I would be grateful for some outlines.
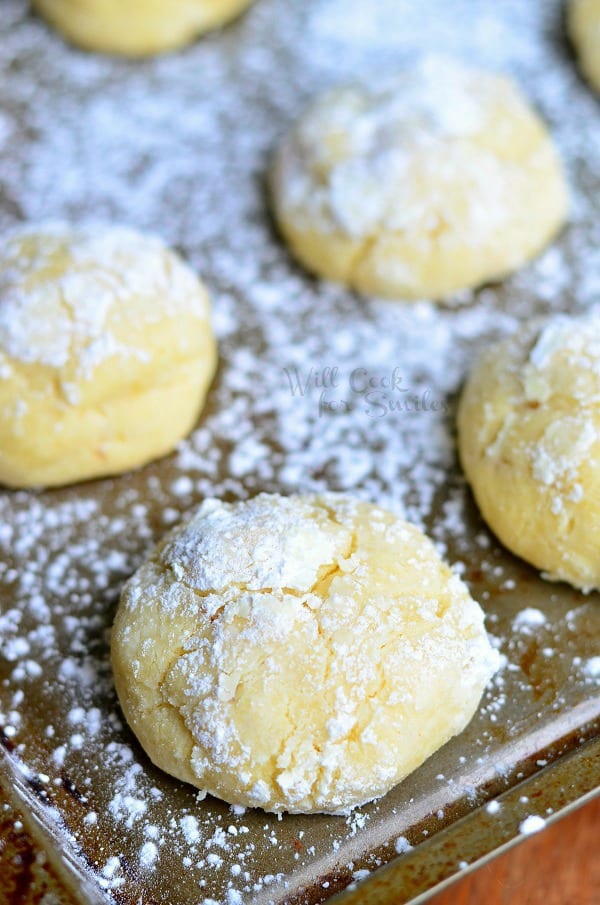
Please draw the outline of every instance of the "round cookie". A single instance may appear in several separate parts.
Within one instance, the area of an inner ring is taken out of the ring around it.
[[[33,8],[73,43],[89,50],[138,57],[169,51],[191,42],[202,33],[222,25],[232,19],[250,4],[251,0],[168,0],[32,0]]]
[[[191,270],[158,239],[120,228],[73,229],[53,225],[23,229],[0,241],[0,483],[15,487],[59,485],[125,471],[168,453],[192,429],[202,408],[216,365],[216,347],[210,323],[210,307],[207,292]]]
[[[568,25],[571,39],[577,53],[582,71],[590,83],[596,90],[600,91],[600,0],[570,0],[568,15]]]
[[[555,579],[561,579],[586,590],[600,586],[600,319],[590,315],[581,317],[559,316],[490,347],[474,366],[463,391],[458,412],[459,447],[462,465],[482,514],[492,530],[509,549]]]
[[[113,628],[112,659],[117,691],[126,719],[154,763],[171,774],[231,803],[276,812],[342,812],[385,793],[468,723],[499,660],[485,633],[482,611],[461,582],[442,561],[429,540],[414,527],[377,507],[335,494],[290,497],[262,494],[250,501],[230,504],[208,499],[186,523],[172,530],[125,586]]]
[[[356,85],[331,91],[316,101],[282,141],[275,156],[271,179],[273,204],[277,221],[294,255],[312,271],[368,294],[408,299],[442,299],[458,291],[503,277],[526,262],[547,244],[565,221],[568,197],[561,165],[544,124],[508,79],[444,59],[427,58],[413,69],[367,86]]]

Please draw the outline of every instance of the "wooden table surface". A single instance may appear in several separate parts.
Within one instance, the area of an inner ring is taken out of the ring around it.
[[[428,905],[600,905],[600,799],[596,799],[541,832],[531,836],[511,850],[450,887],[447,891],[432,898]]]
[[[600,905],[600,798],[526,840],[504,855],[451,886],[447,891],[432,898],[429,905]],[[59,889],[56,879],[48,868],[44,856],[31,841],[17,813],[7,804],[0,791],[0,905],[74,905],[72,899]]]

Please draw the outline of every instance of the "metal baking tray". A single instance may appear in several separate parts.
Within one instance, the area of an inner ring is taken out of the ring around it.
[[[82,901],[172,905],[324,902],[414,902],[541,824],[584,800],[599,787],[599,598],[548,582],[501,548],[480,520],[457,466],[453,433],[457,391],[473,357],[486,341],[541,313],[584,310],[600,297],[600,104],[578,75],[565,34],[560,0],[455,0],[371,0],[258,0],[238,22],[176,54],[137,63],[77,52],[28,12],[26,0],[4,0],[0,6],[0,230],[38,219],[119,221],[159,233],[199,270],[212,293],[222,364],[197,430],[173,455],[136,473],[50,492],[0,493],[0,774],[2,784],[66,883]],[[289,492],[324,489],[350,491],[403,513],[428,530],[486,610],[488,627],[504,657],[471,725],[383,799],[344,817],[238,814],[153,768],[119,715],[109,664],[109,632],[121,584],[178,515],[207,496],[241,499],[262,490]],[[550,124],[566,165],[573,193],[571,224],[543,256],[511,279],[441,306],[395,304],[360,298],[339,287],[313,280],[291,261],[268,216],[264,178],[273,144],[311,95],[331,84],[407,65],[421,52],[445,53],[513,74]],[[375,380],[369,399],[349,378],[358,367]]]

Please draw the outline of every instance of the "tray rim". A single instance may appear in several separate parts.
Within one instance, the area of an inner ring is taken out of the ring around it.
[[[74,901],[80,902],[84,905],[107,905],[114,902],[113,898],[105,894],[83,867],[72,840],[61,839],[60,830],[51,826],[45,813],[44,807],[28,787],[23,773],[19,770],[18,763],[0,743],[0,789],[10,805],[19,812],[19,816],[34,842],[44,852],[57,876],[58,880]]]
[[[587,726],[590,733],[576,748],[562,755],[500,794],[492,797],[415,847],[378,868],[362,881],[325,899],[334,905],[419,905],[527,839],[529,835],[519,832],[519,824],[531,811],[530,803],[521,799],[535,797],[533,793],[544,791],[544,804],[554,811],[544,818],[548,827],[588,802],[600,797],[600,720]],[[60,882],[71,897],[82,905],[113,905],[117,900],[107,891],[102,890],[86,870],[72,841],[65,848],[58,828],[54,830],[49,823],[42,804],[28,787],[15,758],[0,744],[0,787],[11,805],[18,810],[25,826],[34,841],[46,854]],[[460,832],[466,833],[469,851],[477,854],[466,866],[458,861],[449,866],[442,848]],[[423,868],[434,864],[439,868],[434,884],[428,886],[429,874]],[[492,818],[486,809],[491,800],[498,801],[502,810]],[[582,768],[588,760],[591,766],[589,772]]]
[[[534,798],[533,793],[544,790],[544,806],[553,808],[553,813],[544,817],[546,827],[554,824],[588,802],[600,797],[600,722],[593,725],[594,734],[582,742],[579,747],[561,756],[533,774],[446,827],[408,852],[399,856],[376,870],[354,889],[339,892],[327,901],[338,905],[420,905],[466,876],[528,839],[530,835],[519,832],[519,825],[531,812],[531,801],[522,801],[521,797]],[[454,865],[444,871],[442,850],[445,843],[461,830],[465,832],[470,846],[478,853],[466,866]],[[427,886],[418,880],[427,876],[422,866],[435,863],[437,858],[442,862],[440,874],[433,885]],[[402,895],[403,875],[415,875],[414,893],[407,897]],[[491,817],[486,807],[492,799],[501,805],[501,812]],[[588,759],[592,768],[589,774],[582,769],[576,770]]]

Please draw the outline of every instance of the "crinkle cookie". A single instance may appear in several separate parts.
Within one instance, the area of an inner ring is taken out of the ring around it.
[[[550,578],[564,580],[581,589],[600,588],[600,319],[598,313],[577,317],[557,316],[491,346],[480,358],[469,376],[461,398],[458,419],[460,457],[483,517],[501,541],[512,551],[548,574]]]
[[[271,179],[274,210],[279,226],[293,253],[311,271],[367,294],[408,299],[443,299],[455,292],[506,276],[542,250],[564,223],[567,211],[567,191],[562,168],[545,125],[509,79],[444,59],[428,57],[413,69],[375,82],[332,90],[316,101],[282,140],[275,157]]]
[[[0,241],[0,482],[13,487],[60,485],[123,472],[170,452],[193,427],[201,411],[216,367],[216,346],[210,322],[210,306],[206,291],[192,270],[158,239],[119,227],[78,229],[53,225],[24,228]]]
[[[139,57],[176,49],[190,42],[203,33],[224,24],[236,16],[250,4],[251,0],[32,0],[33,8],[69,40],[85,49],[134,57]]]
[[[154,763],[174,776],[233,804],[260,807],[271,812],[341,812],[383,795],[469,722],[499,661],[485,633],[483,613],[459,578],[443,563],[432,544],[419,530],[383,509],[335,494],[284,497],[264,494],[249,501],[229,504],[210,499],[162,541],[124,588],[112,635],[112,660],[117,690],[126,719]]]

